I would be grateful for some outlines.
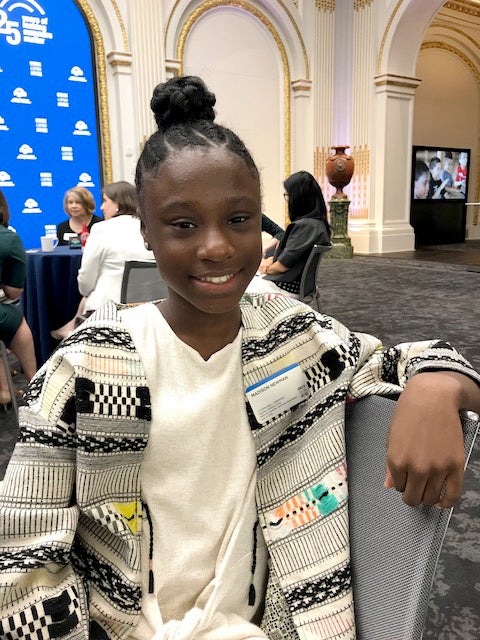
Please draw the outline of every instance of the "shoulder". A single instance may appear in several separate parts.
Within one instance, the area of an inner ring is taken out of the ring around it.
[[[57,225],[57,230],[59,230],[68,229],[69,227],[69,219],[68,219],[61,222]]]

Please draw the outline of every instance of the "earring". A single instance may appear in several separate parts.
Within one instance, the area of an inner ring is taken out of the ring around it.
[[[144,244],[146,250],[150,251],[151,249],[151,247],[148,241],[145,241]]]

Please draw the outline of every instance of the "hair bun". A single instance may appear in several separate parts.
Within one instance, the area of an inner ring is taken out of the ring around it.
[[[214,121],[215,117],[214,107],[216,100],[215,95],[209,91],[202,80],[195,76],[185,76],[183,77],[175,77],[164,83],[157,85],[154,90],[150,105],[153,112],[158,128],[163,131],[174,125],[182,123],[190,123],[200,120]]]

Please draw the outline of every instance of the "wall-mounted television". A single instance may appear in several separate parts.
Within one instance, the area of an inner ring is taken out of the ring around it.
[[[465,241],[466,214],[465,204],[468,190],[468,183],[471,149],[436,146],[413,146],[412,158],[411,195],[410,221],[414,229],[416,247],[427,245],[459,243]]]
[[[470,149],[426,146],[414,146],[412,161],[412,200],[433,200],[439,202],[453,200],[465,201],[467,193],[470,158]]]

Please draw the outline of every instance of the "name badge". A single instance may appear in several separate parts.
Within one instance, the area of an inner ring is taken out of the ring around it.
[[[250,386],[246,390],[246,396],[251,406],[256,419],[260,424],[264,424],[269,420],[303,401],[309,398],[309,394],[306,379],[303,371],[297,363],[282,369],[274,374],[255,384]]]

